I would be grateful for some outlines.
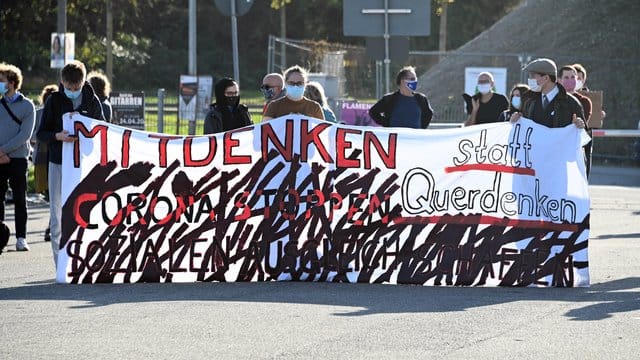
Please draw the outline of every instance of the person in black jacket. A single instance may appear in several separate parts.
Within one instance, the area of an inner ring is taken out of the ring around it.
[[[495,82],[493,76],[490,72],[481,72],[477,78],[477,85],[478,93],[471,97],[471,111],[467,119],[464,124],[466,126],[498,122],[501,113],[509,108],[509,100],[503,95],[494,92]]]
[[[87,76],[87,80],[91,85],[96,95],[100,101],[103,110],[104,120],[108,122],[113,123],[112,118],[112,106],[109,100],[109,98],[111,91],[111,84],[109,80],[106,75],[101,72],[97,71],[91,71]]]
[[[425,94],[416,91],[417,87],[417,79],[415,68],[411,66],[406,66],[399,71],[396,77],[397,91],[385,95],[369,110],[369,114],[374,121],[384,127],[399,127],[423,129],[427,128],[433,116],[433,111]]]
[[[210,109],[205,118],[204,127],[204,134],[211,134],[223,132],[251,125],[253,124],[247,106],[239,103],[240,99],[239,92],[239,87],[236,81],[230,78],[223,78],[215,84],[215,92],[216,102],[210,106]]]
[[[58,91],[51,94],[45,104],[40,125],[37,132],[37,139],[42,142],[47,143],[49,164],[48,169],[48,182],[49,192],[51,244],[56,267],[59,244],[61,239],[61,219],[62,205],[61,201],[62,181],[62,143],[77,141],[77,137],[64,130],[62,117],[65,113],[77,112],[84,116],[104,121],[104,117],[101,104],[90,85],[86,80],[86,67],[81,61],[73,61],[64,66],[61,72],[61,84]]]

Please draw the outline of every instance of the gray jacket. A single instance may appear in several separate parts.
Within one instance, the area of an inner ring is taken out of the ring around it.
[[[11,158],[28,158],[31,150],[30,143],[31,136],[34,129],[35,117],[35,108],[33,102],[19,93],[19,97],[15,102],[11,103],[7,102],[8,106],[21,123],[21,125],[14,121],[3,105],[0,104],[0,150],[7,154]]]

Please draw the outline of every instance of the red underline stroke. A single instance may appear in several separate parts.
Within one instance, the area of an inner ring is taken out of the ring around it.
[[[531,168],[524,168],[516,167],[494,164],[467,164],[469,165],[454,166],[445,168],[445,172],[448,173],[462,171],[469,171],[474,170],[489,171],[505,173],[510,173],[526,175],[535,176],[535,170]]]

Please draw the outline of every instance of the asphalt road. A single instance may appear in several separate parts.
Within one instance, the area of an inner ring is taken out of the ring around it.
[[[49,244],[42,241],[49,211],[45,204],[31,204],[29,221],[31,252],[16,252],[14,238],[0,258],[0,359],[119,358],[215,358],[225,359],[300,358],[537,358],[624,359],[637,358],[640,332],[640,169],[595,168],[591,181],[591,240],[589,246],[591,288],[465,288],[319,283],[223,283],[100,285],[58,285],[54,283],[54,267]],[[13,210],[8,207],[8,219],[11,227]]]

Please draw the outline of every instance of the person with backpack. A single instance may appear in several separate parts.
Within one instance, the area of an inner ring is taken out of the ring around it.
[[[35,118],[35,108],[33,102],[21,94],[20,90],[23,79],[21,71],[18,67],[4,63],[0,63],[0,93],[1,97],[0,116],[0,165],[0,222],[4,226],[5,210],[5,195],[8,189],[7,182],[12,190],[15,207],[15,217],[16,251],[29,251],[29,246],[26,240],[27,211],[26,194],[27,188],[28,160],[31,151],[30,140],[34,128]],[[2,225],[3,239],[7,229]]]
[[[369,109],[369,114],[375,122],[384,127],[400,127],[420,129],[426,129],[430,123],[433,116],[433,111],[425,94],[416,91],[418,82],[415,68],[411,66],[406,66],[399,71],[396,78],[397,91],[384,95],[374,106]]]

